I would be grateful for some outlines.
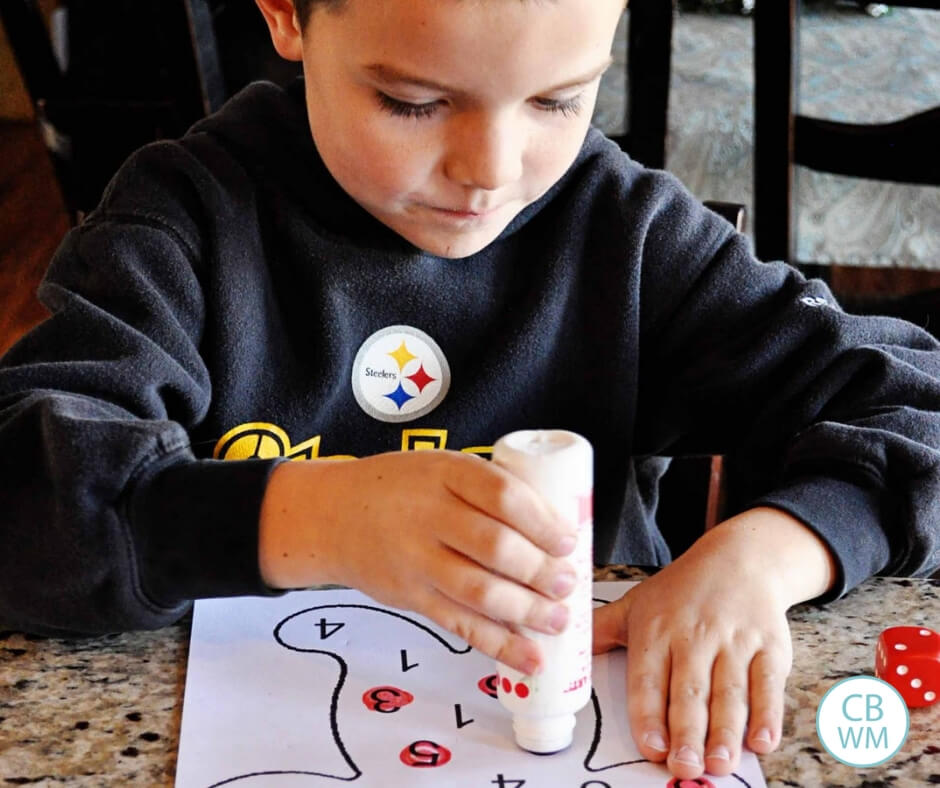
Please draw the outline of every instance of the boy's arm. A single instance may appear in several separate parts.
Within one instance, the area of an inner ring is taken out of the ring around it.
[[[595,631],[599,650],[621,643],[629,648],[628,681],[631,726],[642,753],[651,760],[666,761],[675,775],[691,779],[703,773],[730,774],[739,759],[742,740],[761,753],[779,744],[785,683],[792,658],[786,610],[798,601],[838,596],[876,572],[927,573],[937,568],[940,542],[937,513],[940,488],[940,351],[936,340],[915,326],[892,319],[845,315],[822,282],[807,281],[795,268],[755,261],[748,242],[706,211],[667,175],[651,174],[654,211],[640,210],[632,246],[643,249],[640,395],[635,450],[638,454],[731,453],[748,476],[749,508],[703,536],[672,564],[596,614]]]
[[[0,364],[0,539],[0,621],[4,627],[47,633],[98,633],[163,626],[180,617],[195,596],[267,592],[257,569],[257,517],[272,462],[226,463],[195,459],[187,432],[206,412],[212,388],[200,352],[204,316],[199,273],[189,249],[153,216],[136,218],[99,212],[67,236],[39,292],[52,316],[14,346]]]
[[[271,587],[291,588],[331,582],[354,587],[387,605],[419,612],[467,641],[472,647],[525,673],[533,673],[542,661],[536,643],[518,634],[520,624],[553,635],[567,624],[567,607],[557,601],[569,593],[577,580],[572,566],[561,558],[573,550],[576,538],[572,525],[561,521],[529,486],[496,465],[459,452],[391,452],[353,461],[295,461],[282,464],[273,472],[262,504],[258,552],[262,576]],[[414,479],[421,479],[420,489],[415,489]]]
[[[402,453],[353,462],[221,461],[196,459],[188,435],[208,411],[213,387],[201,351],[205,319],[198,259],[179,237],[155,217],[101,215],[91,218],[66,240],[41,291],[53,316],[14,347],[0,366],[0,507],[0,619],[4,627],[52,634],[93,633],[164,626],[180,616],[193,598],[275,592],[271,590],[331,581],[355,586],[385,602],[416,609],[461,635],[482,650],[530,671],[539,660],[533,644],[510,631],[516,622],[553,632],[565,626],[566,609],[555,601],[567,593],[562,524],[541,506],[529,489],[490,464],[468,455],[443,452]],[[416,496],[413,479],[425,480]]]
[[[740,759],[742,742],[758,753],[769,752],[780,743],[784,703],[784,688],[792,657],[786,610],[794,604],[826,594],[836,579],[836,565],[825,543],[804,524],[779,510],[757,507],[711,529],[675,561],[627,593],[623,599],[595,611],[595,651],[601,652],[622,644],[630,650],[627,663],[628,711],[632,733],[643,755],[653,761],[666,761],[675,776],[692,779],[706,771],[723,776],[734,771]]]
[[[828,596],[838,596],[882,569],[901,574],[927,574],[937,568],[940,540],[936,511],[940,481],[940,350],[936,339],[914,325],[896,319],[846,315],[822,282],[805,279],[798,270],[782,264],[755,261],[748,240],[701,206],[666,175],[651,175],[661,192],[635,244],[644,250],[641,313],[640,387],[635,452],[641,454],[722,453],[735,457],[736,505],[780,508],[811,527],[833,551],[839,574]]]

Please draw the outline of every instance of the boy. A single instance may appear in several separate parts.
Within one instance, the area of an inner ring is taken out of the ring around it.
[[[152,145],[128,160],[94,214],[63,243],[41,291],[54,316],[11,350],[0,373],[3,539],[1,615],[7,625],[53,633],[161,626],[182,615],[191,599],[339,582],[430,617],[485,653],[531,672],[540,656],[518,625],[551,632],[565,628],[571,534],[527,487],[476,457],[500,435],[522,427],[563,427],[587,435],[596,451],[596,560],[654,564],[670,559],[662,537],[646,516],[631,458],[706,447],[761,459],[776,475],[751,508],[709,532],[664,570],[596,614],[595,648],[629,647],[629,720],[642,754],[686,778],[733,771],[744,742],[759,753],[778,746],[790,645],[785,611],[798,601],[839,595],[878,570],[929,573],[937,564],[936,498],[940,481],[940,353],[930,336],[901,321],[846,316],[825,289],[784,266],[760,264],[726,223],[703,209],[671,177],[639,168],[587,127],[623,0],[307,0],[257,0],[279,54],[304,64],[305,79],[288,90],[253,85],[179,142]],[[393,452],[426,444],[463,451]],[[335,452],[364,458],[341,462],[316,459]]]

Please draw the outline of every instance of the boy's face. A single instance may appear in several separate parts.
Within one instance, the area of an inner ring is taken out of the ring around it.
[[[600,77],[610,61],[611,45],[624,0],[349,0],[339,12],[316,8],[298,44],[302,49],[309,122],[317,148],[332,176],[365,210],[419,248],[439,256],[457,258],[473,254],[491,243],[521,210],[541,196],[571,165],[582,143],[593,111]]]

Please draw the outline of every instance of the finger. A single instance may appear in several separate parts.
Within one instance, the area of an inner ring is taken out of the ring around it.
[[[786,679],[790,669],[790,660],[781,649],[766,648],[755,655],[750,665],[750,695],[751,713],[748,728],[747,743],[752,751],[763,754],[772,751],[778,746],[781,737]]]
[[[467,518],[462,518],[438,538],[450,548],[488,569],[555,599],[564,598],[572,591],[577,581],[575,570],[568,561],[550,556],[518,532],[499,521],[483,515],[474,509]]]
[[[666,721],[670,666],[669,649],[657,643],[644,642],[638,638],[632,638],[628,649],[627,668],[628,715],[632,734],[641,754],[653,763],[665,760],[669,751],[669,737]]]
[[[577,538],[576,525],[561,516],[529,485],[493,463],[483,465],[476,463],[455,463],[449,467],[449,472],[444,482],[448,490],[466,503],[513,528],[538,547],[555,556],[569,555],[575,549]]]
[[[457,603],[439,592],[429,589],[423,602],[415,609],[442,627],[458,636],[478,651],[508,666],[528,675],[533,675],[542,669],[542,656],[538,645],[533,641],[509,629],[504,625]]]
[[[705,748],[705,769],[713,775],[729,775],[736,767],[739,761],[742,742],[748,714],[748,659],[732,651],[724,651],[718,655],[713,669],[709,705],[708,737]]]
[[[696,640],[696,647],[684,646],[676,649],[673,657],[669,688],[668,726],[670,737],[670,750],[667,764],[673,775],[684,779],[692,779],[701,775],[704,768],[703,752],[708,723],[708,705],[714,654],[701,640]]]
[[[627,646],[627,624],[632,597],[628,593],[621,599],[595,608],[593,612],[593,635],[592,646],[594,654],[602,653],[621,646]]]
[[[557,634],[566,628],[570,611],[564,603],[551,601],[530,589],[494,574],[462,555],[450,551],[449,560],[439,562],[432,570],[432,582],[435,588],[457,603],[491,619],[508,624],[526,626],[548,634]]]

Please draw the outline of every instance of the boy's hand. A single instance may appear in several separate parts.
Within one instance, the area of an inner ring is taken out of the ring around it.
[[[627,647],[628,714],[633,736],[643,756],[654,762],[665,761],[672,775],[689,780],[706,772],[727,776],[738,765],[743,740],[757,754],[775,750],[781,738],[785,683],[791,667],[792,651],[786,612],[792,604],[823,594],[833,583],[836,569],[826,546],[805,525],[781,511],[764,507],[746,512],[709,531],[695,545],[660,572],[631,589],[622,599],[594,611],[595,654],[622,645]]]
[[[259,539],[259,563],[263,579],[274,588],[293,588],[333,582],[357,588],[382,603],[418,612],[467,641],[474,648],[528,674],[539,669],[541,656],[537,644],[514,631],[520,625],[555,634],[567,626],[567,607],[556,601],[567,595],[576,583],[574,570],[562,557],[575,549],[576,527],[564,521],[526,484],[495,465],[470,455],[443,451],[388,453],[354,461],[284,462],[273,471],[262,506]]]

